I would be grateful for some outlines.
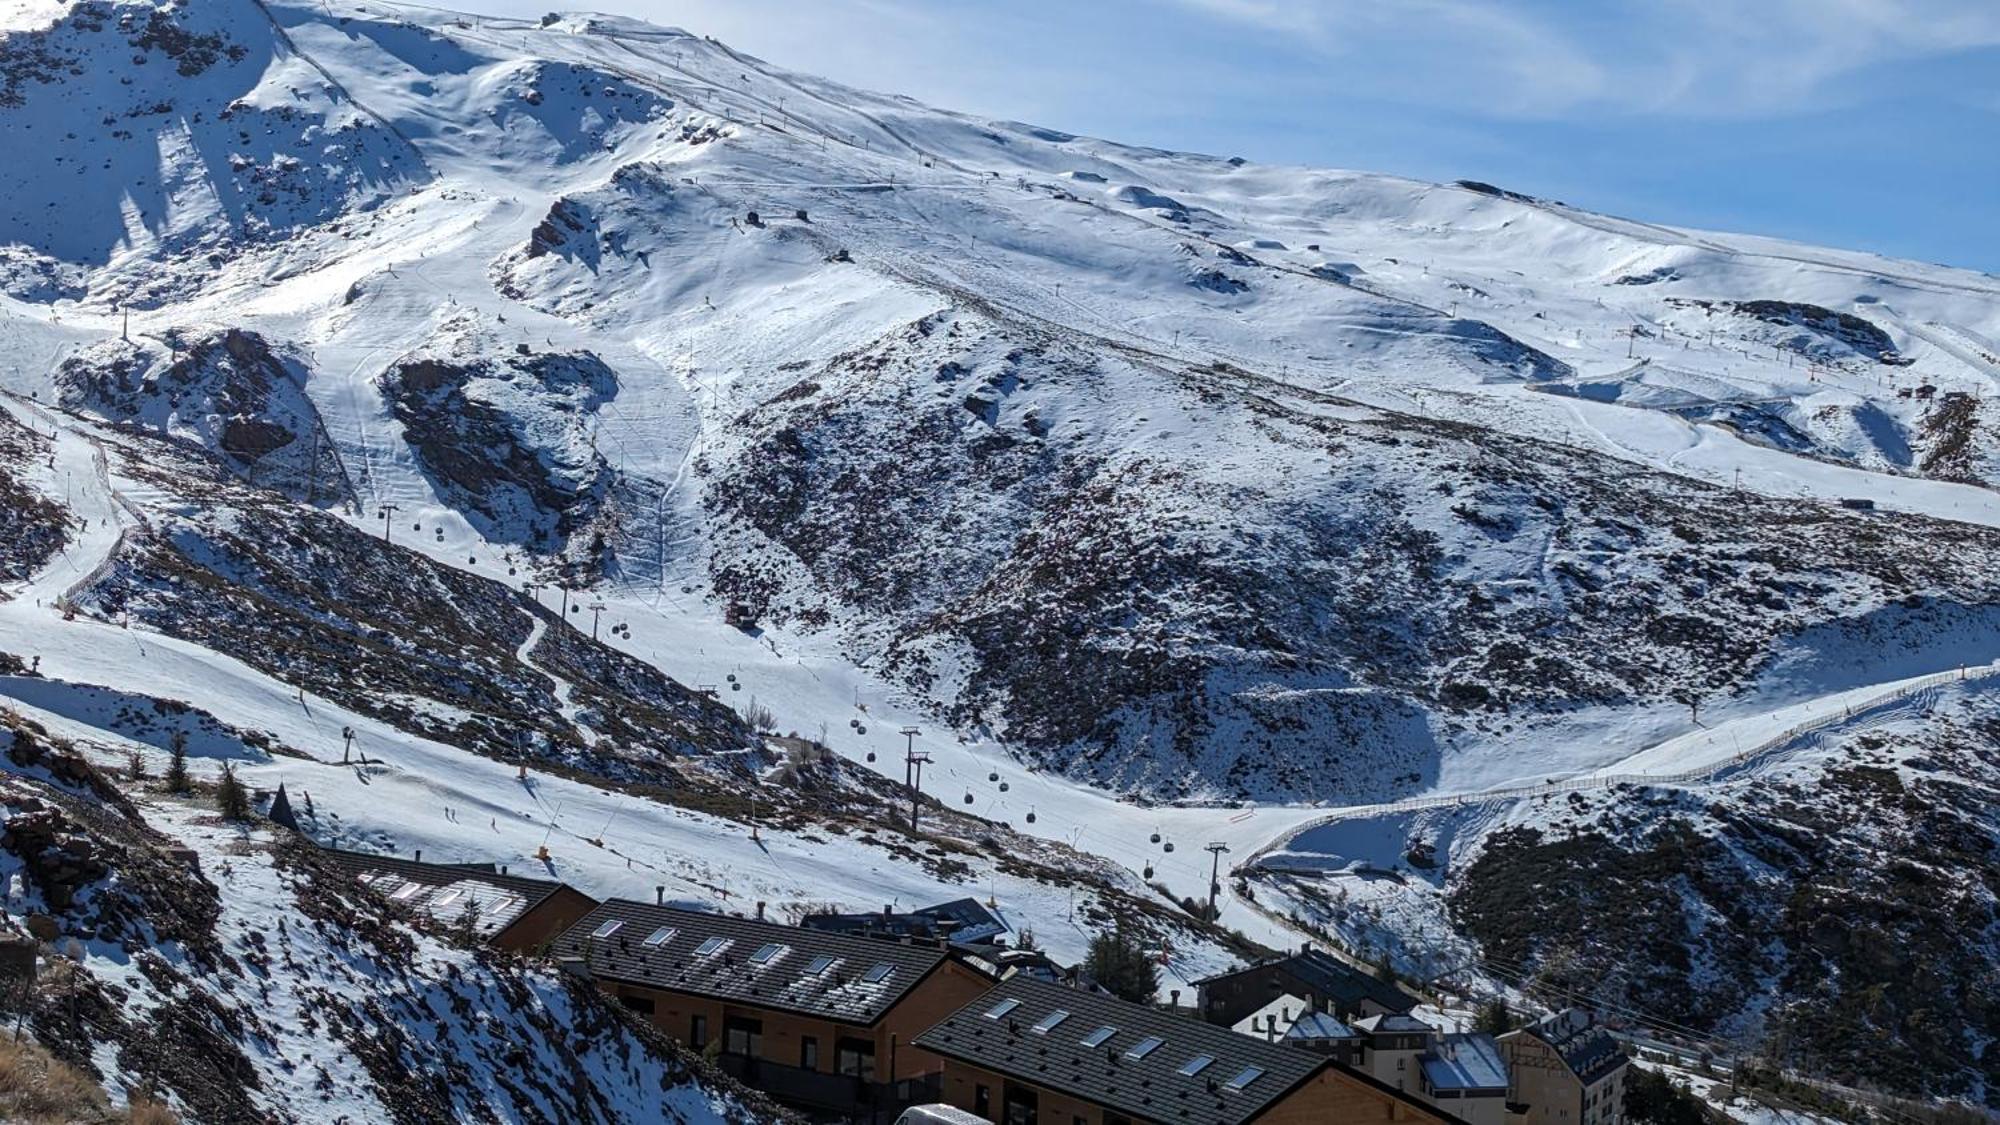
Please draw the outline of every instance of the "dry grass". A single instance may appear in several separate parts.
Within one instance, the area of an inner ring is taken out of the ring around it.
[[[123,1114],[113,1109],[103,1088],[88,1074],[53,1057],[35,1041],[0,1033],[0,1120],[33,1125],[178,1125],[179,1117],[165,1106],[144,1098],[135,1098]]]
[[[179,1125],[180,1119],[171,1109],[157,1102],[142,1098],[134,1098],[124,1119],[127,1125]]]

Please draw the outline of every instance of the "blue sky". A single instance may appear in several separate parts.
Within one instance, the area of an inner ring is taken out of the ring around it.
[[[2000,0],[798,0],[568,0],[560,6],[615,11],[712,35],[777,64],[951,108],[1133,143],[1282,162],[1387,172],[1438,180],[1475,178],[1609,212],[1676,224],[1770,234],[2000,272]],[[541,14],[550,0],[459,0],[460,5],[498,14]]]

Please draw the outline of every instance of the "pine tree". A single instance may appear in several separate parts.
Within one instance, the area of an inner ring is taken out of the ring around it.
[[[1473,1026],[1475,1031],[1495,1035],[1499,1035],[1514,1030],[1516,1020],[1506,1000],[1501,997],[1495,997],[1478,1006]]]
[[[184,731],[176,731],[172,738],[169,763],[165,777],[166,789],[172,793],[186,793],[191,786],[186,764],[186,735]]]
[[[1091,942],[1084,968],[1099,984],[1116,996],[1135,1003],[1152,1003],[1159,989],[1159,972],[1157,966],[1138,942],[1130,937],[1121,924],[1114,933],[1097,935]]]
[[[236,777],[231,764],[225,763],[218,783],[216,797],[218,809],[225,819],[235,821],[246,820],[250,814],[250,798],[247,790]]]

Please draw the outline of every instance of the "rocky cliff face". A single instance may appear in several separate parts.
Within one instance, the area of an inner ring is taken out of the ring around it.
[[[238,328],[173,329],[156,338],[107,340],[65,360],[55,374],[57,400],[65,409],[197,443],[251,483],[275,489],[312,504],[353,503],[354,493],[339,452],[306,390],[311,371],[304,359],[256,333]]]
[[[461,321],[446,328],[424,351],[401,358],[382,375],[378,383],[411,449],[441,495],[472,518],[490,539],[551,555],[569,555],[590,568],[601,562],[607,545],[600,524],[614,481],[612,468],[595,443],[596,412],[618,394],[617,374],[590,352],[537,352],[528,344],[505,350],[490,336]]]

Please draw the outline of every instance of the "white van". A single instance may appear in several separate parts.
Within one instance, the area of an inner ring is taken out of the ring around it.
[[[944,1103],[934,1103],[909,1107],[897,1118],[895,1125],[993,1125],[985,1119],[969,1112]]]

